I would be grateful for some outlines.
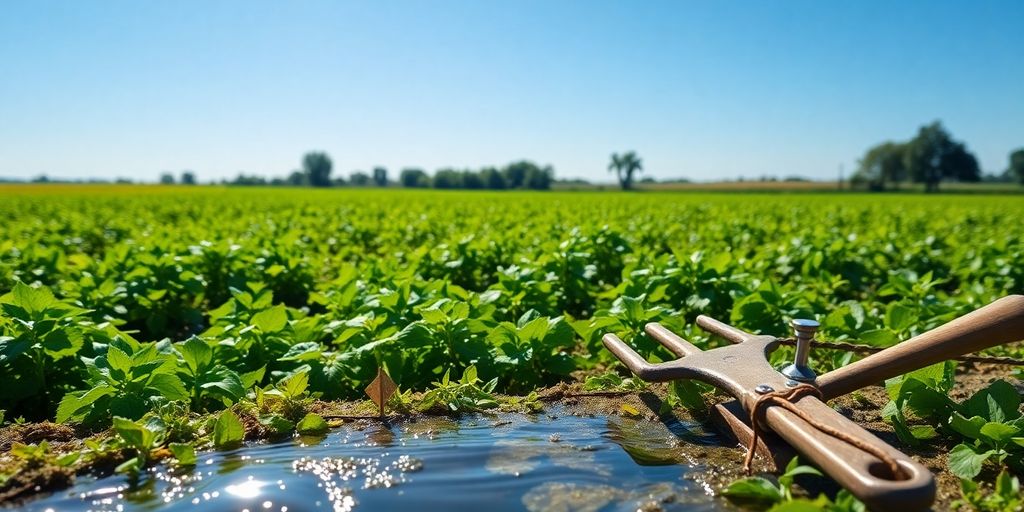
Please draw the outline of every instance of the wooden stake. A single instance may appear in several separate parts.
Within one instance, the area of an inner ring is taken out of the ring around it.
[[[385,418],[385,406],[390,397],[397,391],[397,386],[383,368],[379,366],[376,378],[368,385],[365,391],[370,398],[378,407],[379,417]]]

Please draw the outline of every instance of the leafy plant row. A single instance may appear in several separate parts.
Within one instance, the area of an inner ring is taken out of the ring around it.
[[[311,393],[326,399],[356,398],[382,365],[404,389],[425,390],[449,372],[459,376],[471,366],[494,391],[522,394],[612,362],[598,341],[604,332],[615,332],[653,359],[670,356],[642,333],[646,322],[661,321],[701,346],[716,343],[690,325],[697,314],[709,314],[750,330],[786,336],[788,318],[813,315],[823,321],[822,337],[888,346],[1021,288],[1024,231],[1017,222],[1024,205],[1019,199],[935,199],[844,196],[843,202],[809,196],[799,200],[749,196],[553,194],[444,194],[401,192],[318,192],[227,190],[145,191],[127,197],[116,189],[87,194],[56,188],[53,194],[10,196],[0,207],[8,220],[0,230],[0,375],[11,384],[0,400],[8,418],[52,419],[106,426],[118,417],[134,420],[161,403],[185,404],[191,411],[216,413],[238,403],[254,389],[272,390],[303,374]],[[815,363],[825,369],[848,363],[850,354],[819,351]]]

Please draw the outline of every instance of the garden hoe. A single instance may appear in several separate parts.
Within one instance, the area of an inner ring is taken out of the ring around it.
[[[639,378],[656,383],[689,378],[710,384],[733,396],[737,400],[715,406],[714,415],[721,426],[732,433],[738,441],[754,448],[748,452],[747,467],[756,453],[765,456],[778,465],[790,448],[808,459],[873,510],[910,512],[929,509],[937,493],[934,477],[926,468],[826,405],[827,401],[910,371],[993,346],[1024,339],[1024,295],[1011,295],[923,334],[818,377],[807,365],[810,345],[819,324],[810,320],[793,320],[797,348],[795,362],[780,372],[771,367],[766,356],[779,346],[779,338],[751,334],[703,315],[696,319],[697,326],[734,344],[703,351],[656,323],[647,324],[646,333],[680,358],[673,361],[650,364],[613,334],[604,334],[603,344]]]

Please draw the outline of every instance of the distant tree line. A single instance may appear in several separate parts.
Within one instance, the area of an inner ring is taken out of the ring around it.
[[[440,169],[431,177],[421,169],[407,168],[402,170],[399,179],[400,186],[410,188],[463,189],[480,190],[484,189],[497,190],[516,189],[549,190],[554,180],[554,169],[550,166],[541,166],[529,161],[524,160],[510,163],[503,167],[485,167],[479,170],[446,168]]]
[[[554,181],[554,169],[550,166],[540,166],[532,162],[524,160],[510,163],[503,167],[486,167],[478,170],[445,168],[437,170],[433,176],[418,168],[405,168],[400,172],[397,183],[390,181],[387,168],[375,167],[370,175],[359,170],[351,173],[348,178],[332,177],[333,162],[325,152],[309,152],[303,156],[301,169],[293,171],[288,177],[267,179],[261,176],[240,174],[232,180],[225,180],[221,183],[230,185],[251,186],[371,187],[401,186],[407,188],[414,188],[498,190],[515,189],[548,190]]]
[[[532,190],[549,190],[554,184],[563,188],[590,187],[590,182],[580,179],[556,180],[552,166],[542,166],[527,160],[512,162],[502,167],[486,167],[479,169],[441,168],[432,175],[419,168],[401,169],[396,181],[392,181],[386,168],[377,166],[369,173],[354,171],[346,178],[332,175],[334,164],[329,155],[321,151],[312,151],[303,155],[300,168],[293,171],[287,176],[269,178],[241,173],[231,180],[221,180],[220,184],[242,186],[348,187],[389,187],[485,190],[527,189]],[[1024,183],[1024,147],[1010,153],[1008,167],[1000,174],[983,175],[977,159],[963,142],[955,140],[939,121],[920,127],[914,137],[905,141],[886,141],[869,148],[860,159],[856,170],[850,181],[856,187],[865,187],[871,190],[897,189],[906,182],[925,184],[926,192],[936,192],[941,181],[974,182],[984,181]],[[623,190],[631,189],[644,169],[642,160],[635,151],[612,154],[607,168],[617,179]],[[196,172],[185,170],[177,178],[170,172],[161,173],[160,184],[197,185]],[[37,183],[66,182],[111,183],[107,180],[95,179],[69,181],[53,179],[43,174],[29,181]],[[809,181],[799,176],[777,177],[764,174],[758,181]],[[662,180],[662,183],[690,183],[686,178]],[[653,177],[644,177],[638,181],[643,184],[658,183]],[[133,183],[130,179],[118,178],[115,183]],[[748,180],[741,176],[739,182],[758,180]]]
[[[857,170],[852,179],[853,184],[865,186],[872,190],[898,189],[904,182],[924,183],[926,192],[937,192],[942,181],[977,182],[984,180],[977,159],[964,143],[954,139],[938,120],[920,128],[911,140],[901,142],[887,141],[869,148],[859,162]],[[1019,181],[1024,184],[1024,148],[1011,152],[1009,168],[1000,176],[987,177],[989,181]]]

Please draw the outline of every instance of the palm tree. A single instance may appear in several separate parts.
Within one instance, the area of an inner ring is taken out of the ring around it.
[[[622,154],[613,153],[608,168],[609,172],[613,171],[615,172],[623,190],[629,190],[632,185],[634,173],[638,172],[642,172],[642,161],[634,151],[629,151]]]

